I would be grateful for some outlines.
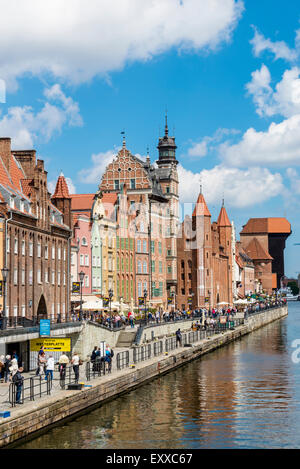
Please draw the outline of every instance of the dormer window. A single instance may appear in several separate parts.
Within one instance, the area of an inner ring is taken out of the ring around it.
[[[15,208],[15,201],[13,196],[10,196],[10,208]]]

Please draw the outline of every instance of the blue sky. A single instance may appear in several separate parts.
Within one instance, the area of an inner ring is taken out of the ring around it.
[[[70,187],[78,193],[95,192],[105,166],[121,144],[121,131],[125,130],[127,146],[134,154],[145,155],[148,145],[152,162],[157,158],[157,141],[164,128],[164,114],[167,107],[170,133],[175,133],[178,150],[181,201],[188,204],[195,202],[202,181],[204,194],[214,219],[218,216],[223,196],[229,216],[235,222],[237,235],[249,217],[286,216],[292,225],[293,233],[287,241],[286,256],[286,274],[293,277],[300,268],[300,246],[293,245],[300,240],[300,8],[294,0],[287,3],[280,0],[159,0],[144,1],[138,0],[90,0],[88,6],[81,0],[74,0],[71,11],[67,0],[55,0],[48,3],[28,0],[21,5],[15,0],[8,3],[0,0],[1,11],[7,13],[0,18],[0,79],[6,88],[5,101],[0,87],[0,136],[11,136],[14,148],[36,148],[40,158],[45,160],[51,188],[61,170],[70,180]]]

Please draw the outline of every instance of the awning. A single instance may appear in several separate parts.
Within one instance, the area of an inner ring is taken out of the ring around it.
[[[82,295],[82,299],[83,303],[86,302],[93,301],[97,301],[101,300],[100,294],[99,296],[91,294],[92,295]],[[74,294],[72,295],[71,296],[71,302],[79,302],[81,301],[81,297],[80,294]]]
[[[98,299],[95,301],[87,301],[82,304],[82,310],[92,310],[96,311],[104,309],[103,308],[103,303],[102,299]],[[80,305],[76,307],[75,310],[80,310]]]

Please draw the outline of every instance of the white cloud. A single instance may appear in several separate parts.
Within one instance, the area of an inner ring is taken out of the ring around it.
[[[80,182],[88,184],[100,184],[102,176],[108,164],[112,162],[113,158],[117,155],[118,149],[110,150],[106,152],[101,152],[97,154],[93,154],[91,158],[92,162],[92,167],[79,171],[78,175]]]
[[[11,89],[17,86],[17,79],[27,74],[39,76],[49,73],[57,79],[67,80],[75,84],[85,82],[100,74],[105,75],[110,72],[121,69],[128,63],[135,61],[145,61],[172,48],[183,51],[215,50],[223,42],[228,42],[244,8],[242,0],[150,0],[146,1],[136,0],[88,0],[53,0],[49,3],[38,0],[27,0],[23,2],[16,0],[0,0],[0,11],[5,13],[0,16],[0,77],[6,80]]]
[[[286,171],[287,177],[288,177],[290,181],[290,187],[292,196],[293,195],[295,194],[298,195],[300,194],[300,176],[299,176],[297,171],[293,168],[288,168]]]
[[[249,93],[253,95],[253,99],[256,106],[256,111],[261,117],[266,116],[272,116],[278,114],[286,117],[290,117],[296,114],[300,114],[300,68],[297,67],[287,70],[283,73],[282,80],[276,84],[275,91],[270,87],[271,80],[271,76],[268,68],[263,64],[260,70],[257,70],[252,73],[252,79],[246,86]]]
[[[274,42],[269,39],[266,39],[262,34],[258,32],[254,26],[254,31],[255,31],[253,39],[249,42],[253,45],[253,52],[256,57],[260,56],[263,52],[267,50],[273,53],[275,57],[275,60],[280,59],[284,59],[288,61],[293,62],[298,59],[299,51],[296,49],[292,49],[283,41],[276,41]],[[296,39],[296,44],[298,42]],[[298,31],[297,34],[298,37]]]
[[[207,204],[221,203],[223,196],[225,196],[226,206],[237,208],[244,208],[264,202],[278,195],[283,191],[282,176],[278,173],[273,174],[268,169],[264,168],[256,167],[243,170],[236,168],[219,165],[209,170],[203,170],[199,173],[195,173],[190,170],[185,169],[182,165],[178,165],[179,182],[179,190],[180,200],[184,203],[195,203],[199,194],[200,180],[203,188],[203,193]]]
[[[269,127],[266,131],[257,131],[253,128],[249,128],[244,134],[242,138],[237,144],[231,145],[228,143],[221,144],[219,148],[219,154],[223,161],[228,164],[234,166],[240,166],[245,167],[249,165],[279,166],[296,165],[300,165],[300,114],[297,114],[279,123],[271,123]]]
[[[233,129],[220,128],[211,136],[204,136],[200,142],[194,142],[188,150],[188,156],[195,157],[202,157],[206,156],[208,152],[214,150],[216,144],[223,140],[224,138],[229,136],[238,134],[240,131]]]
[[[31,106],[17,107],[10,107],[5,115],[0,115],[0,136],[8,136],[12,138],[12,146],[14,149],[27,148],[33,148],[35,141],[41,141],[48,142],[55,133],[60,133],[64,125],[73,126],[78,126],[82,125],[82,119],[79,112],[78,104],[74,102],[71,98],[66,97],[62,91],[59,85],[55,85],[51,88],[45,90],[44,94],[50,100],[54,100],[59,102],[60,106],[54,105],[46,101],[39,112],[35,112]]]

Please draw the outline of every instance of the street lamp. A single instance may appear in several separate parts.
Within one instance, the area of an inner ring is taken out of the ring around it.
[[[108,292],[109,296],[110,310],[110,326],[112,329],[112,320],[111,305],[112,300],[113,296],[113,290],[110,288]]]
[[[144,298],[145,314],[145,321],[147,325],[147,310],[146,306],[147,296],[147,292],[148,294],[146,287],[144,290]]]
[[[82,311],[82,291],[83,281],[85,276],[85,272],[81,271],[79,274],[80,284],[80,292],[81,294],[80,305],[79,320],[82,321],[83,312]]]
[[[1,269],[3,281],[3,315],[1,327],[2,327],[3,330],[5,328],[6,316],[6,284],[9,271],[9,269],[7,268],[3,268]]]

